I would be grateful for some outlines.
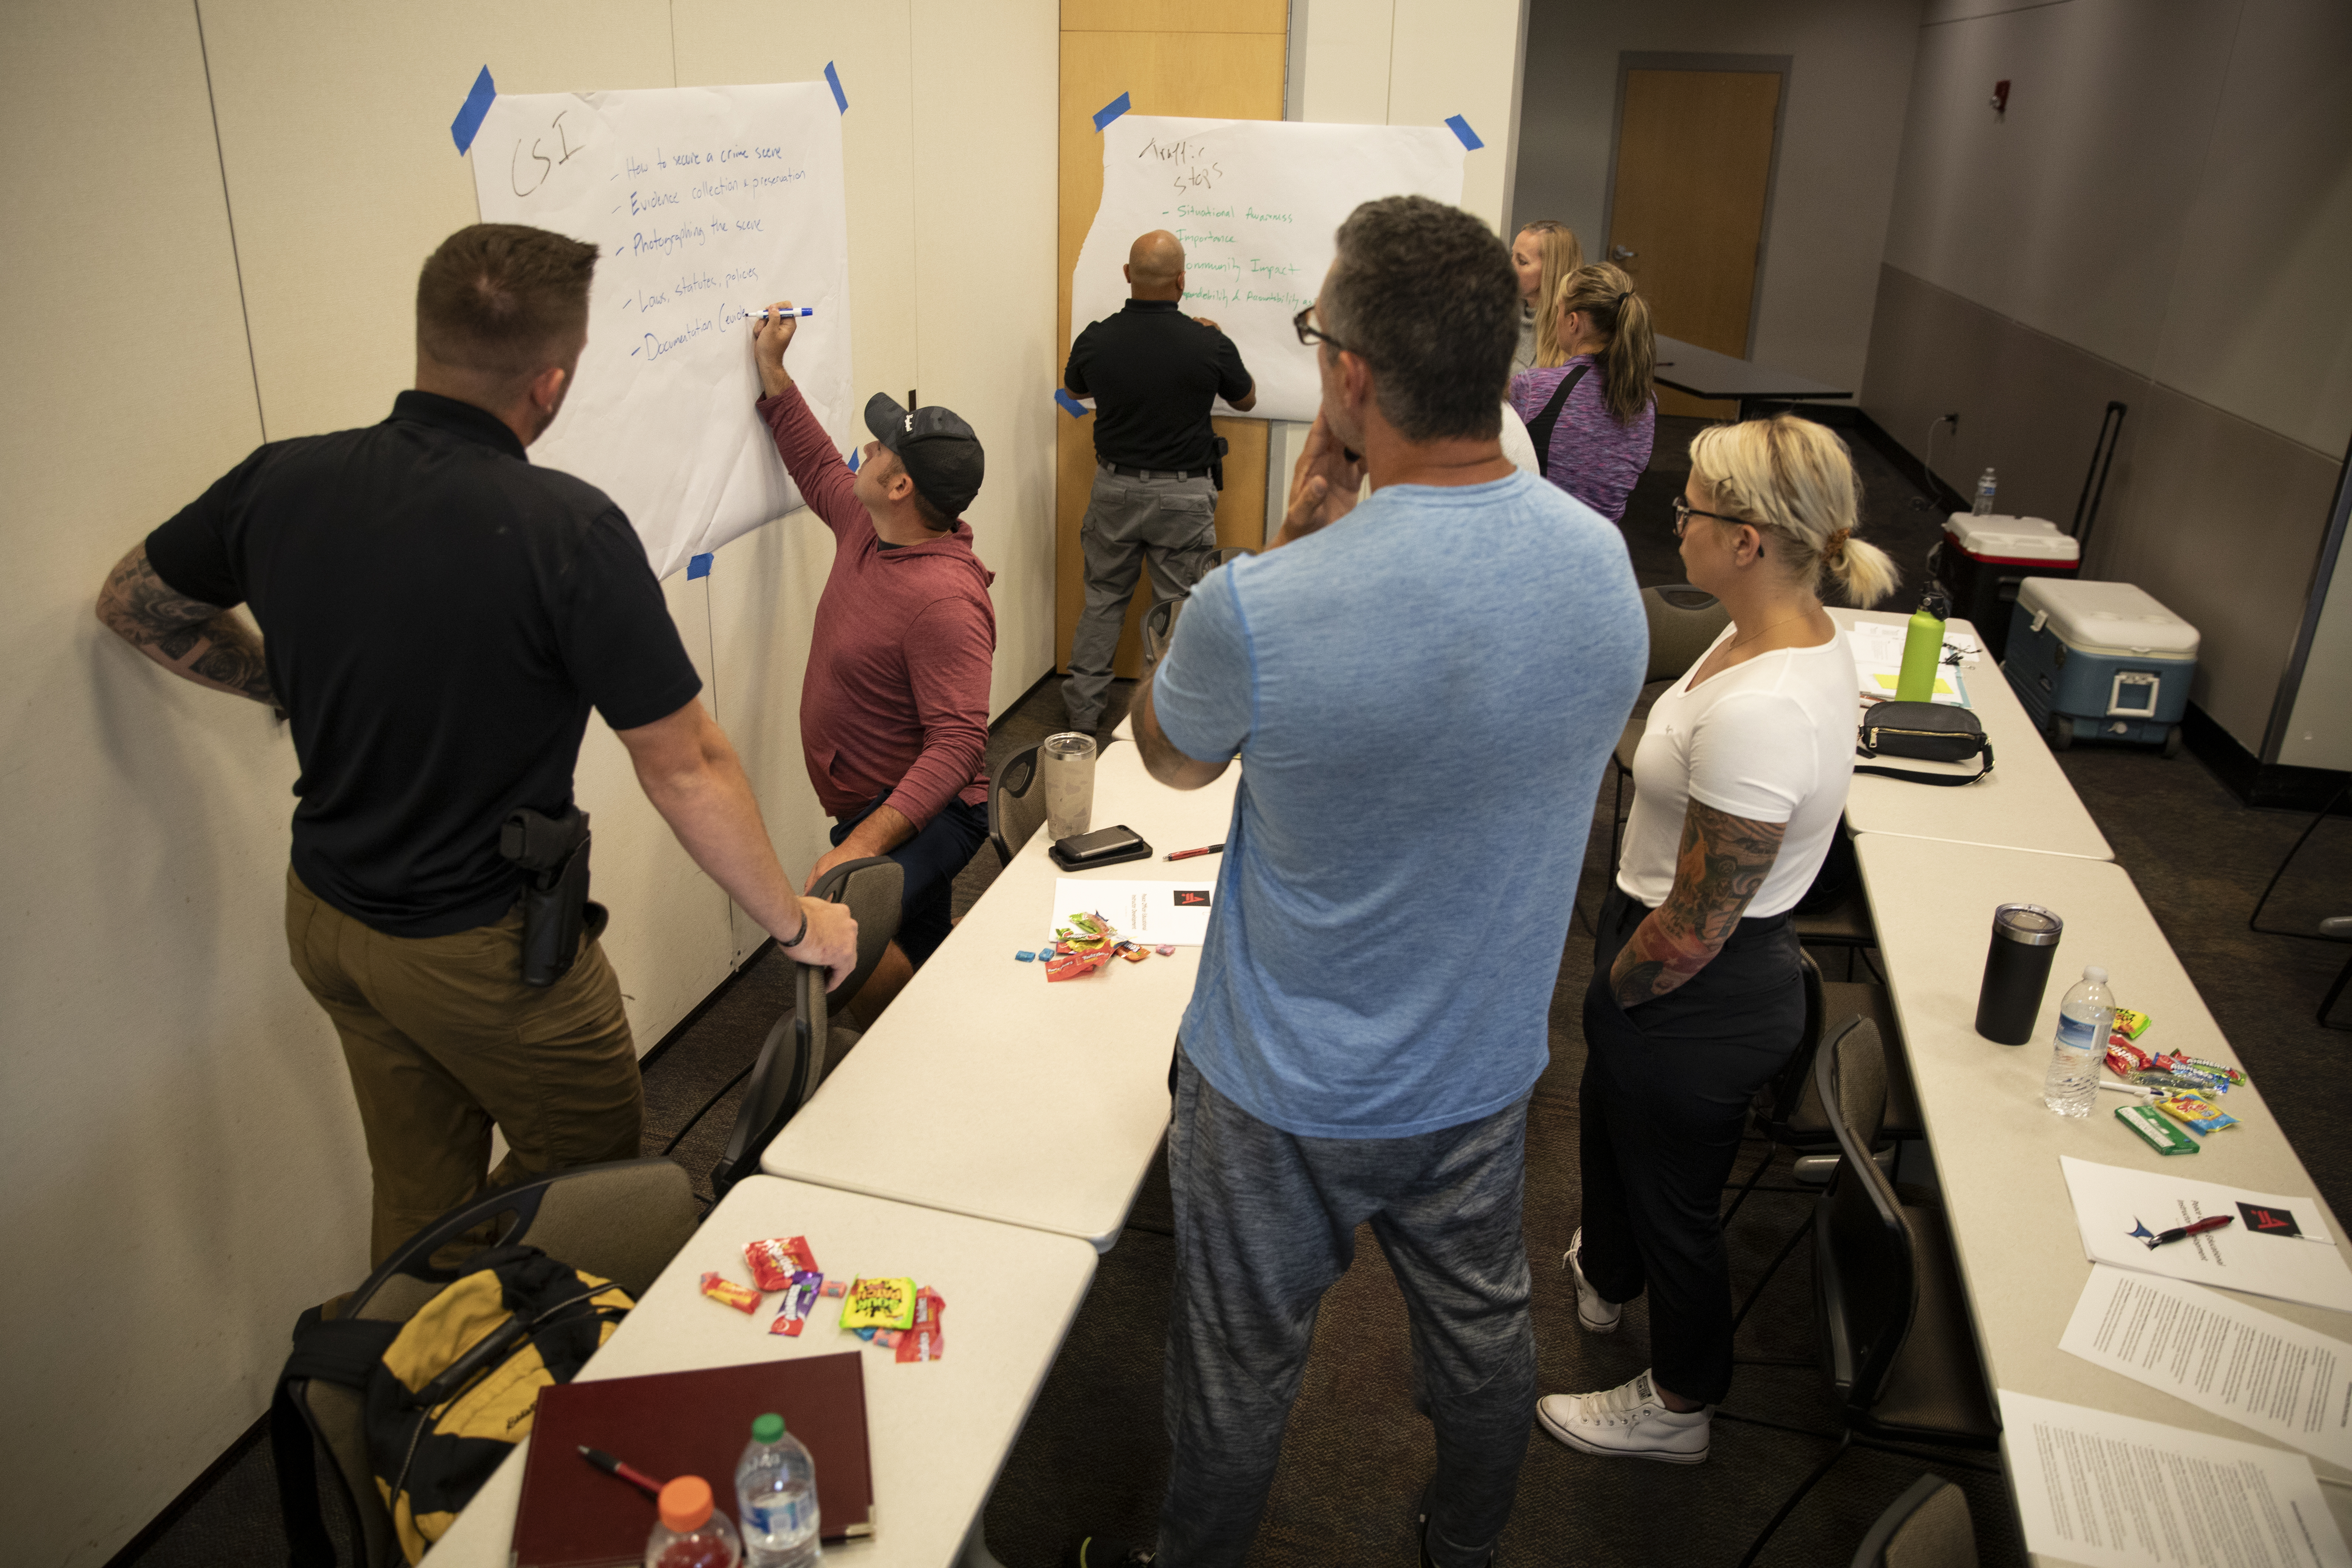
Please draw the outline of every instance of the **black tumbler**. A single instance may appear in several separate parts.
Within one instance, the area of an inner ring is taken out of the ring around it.
[[[2042,906],[2011,902],[1997,907],[1974,1027],[1982,1037],[2005,1045],[2022,1045],[2032,1039],[2037,1015],[2063,930],[2062,918]]]

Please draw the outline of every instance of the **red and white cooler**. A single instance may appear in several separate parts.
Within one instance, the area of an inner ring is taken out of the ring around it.
[[[1944,523],[1944,537],[1930,553],[1930,569],[1951,598],[1951,614],[1974,623],[1987,650],[1997,654],[2007,647],[2011,612],[2025,577],[2073,579],[2080,569],[2078,542],[2049,521],[2037,518],[1955,512]]]

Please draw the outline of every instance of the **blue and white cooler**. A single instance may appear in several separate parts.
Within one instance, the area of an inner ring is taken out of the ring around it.
[[[2122,583],[2028,577],[2020,584],[2002,665],[2008,680],[2055,749],[2063,750],[2078,738],[2158,744],[2168,758],[2180,749],[2179,729],[2197,663],[2200,633],[2140,588]]]

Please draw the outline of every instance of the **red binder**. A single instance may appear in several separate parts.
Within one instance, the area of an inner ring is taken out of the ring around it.
[[[593,1467],[576,1451],[582,1445],[604,1450],[662,1481],[689,1473],[708,1479],[722,1512],[734,1521],[733,1474],[756,1415],[774,1410],[812,1453],[817,1481],[822,1538],[826,1543],[871,1533],[873,1493],[860,1353],[846,1353],[550,1386],[539,1397],[513,1538],[515,1568],[635,1568],[657,1517],[655,1501],[637,1488]]]

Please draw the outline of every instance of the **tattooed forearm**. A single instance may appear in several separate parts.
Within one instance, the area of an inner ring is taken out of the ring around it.
[[[97,615],[103,624],[158,664],[197,684],[247,697],[276,709],[258,635],[230,610],[186,597],[168,586],[153,570],[142,543],[127,554],[110,574],[97,602]]]
[[[1735,817],[1694,800],[1688,804],[1673,889],[1665,901],[1642,921],[1612,963],[1610,984],[1619,1005],[1628,1008],[1677,988],[1706,966],[1727,941],[1775,862],[1787,826]]]

